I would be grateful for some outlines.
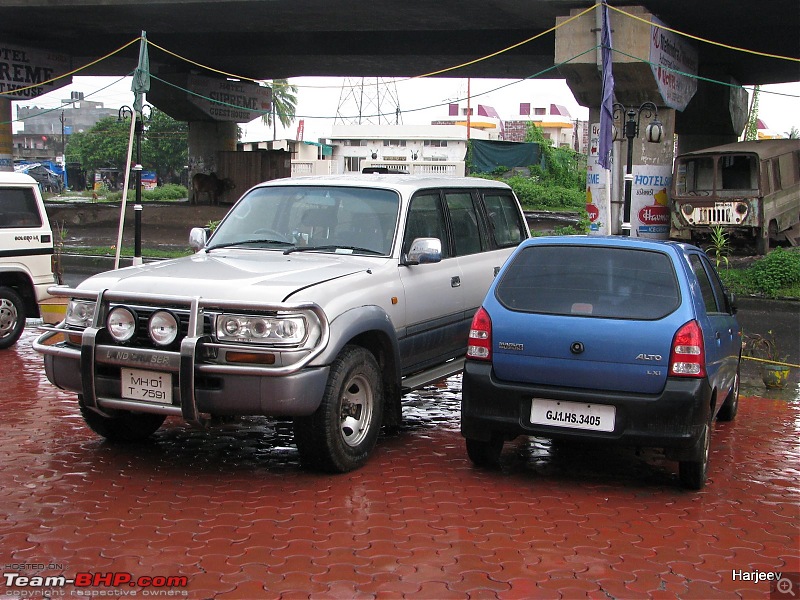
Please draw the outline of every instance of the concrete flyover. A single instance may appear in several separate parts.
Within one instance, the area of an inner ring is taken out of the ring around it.
[[[216,85],[231,85],[220,78],[226,73],[257,80],[303,76],[411,76],[435,73],[443,77],[481,77],[522,79],[533,75],[566,79],[578,102],[591,109],[591,122],[598,122],[601,82],[598,67],[599,24],[594,0],[440,0],[436,2],[377,0],[366,4],[357,0],[215,0],[59,0],[1,0],[0,5],[0,93],[11,75],[26,74],[26,50],[20,50],[16,65],[8,49],[34,49],[40,54],[65,57],[60,73],[97,62],[79,73],[83,75],[127,75],[137,64],[139,43],[115,52],[146,31],[150,46],[150,70],[155,75],[147,100],[174,118],[189,122],[189,164],[191,173],[215,171],[220,151],[236,150],[236,115],[202,114],[188,92],[195,72],[209,78]],[[679,2],[672,0],[613,1],[609,17],[614,39],[615,100],[629,107],[654,100],[664,127],[662,144],[636,144],[634,164],[671,166],[673,154],[672,134],[677,133],[680,152],[736,140],[747,120],[747,95],[740,86],[784,82],[800,79],[797,59],[800,22],[797,0],[772,0],[767,3],[726,0]],[[673,63],[700,76],[680,107],[667,100],[647,61],[652,61],[655,33],[664,27],[713,42],[689,40],[673,32],[675,43],[693,46]],[[10,101],[0,96],[0,168],[4,168],[4,139],[10,140]],[[464,68],[442,71],[469,62]],[[653,17],[661,23],[650,29]]]
[[[3,0],[0,4],[0,43],[26,46],[70,55],[73,67],[83,66],[115,50],[145,30],[149,39],[182,56],[217,69],[259,79],[299,76],[410,76],[447,68],[494,52],[549,29],[573,9],[589,9],[595,0],[440,0],[436,2],[380,0],[365,3],[359,0],[218,0],[214,1],[166,0]],[[615,9],[639,5],[676,30],[725,44],[783,56],[797,56],[800,15],[796,0],[772,0],[762,4],[743,0],[706,0],[687,3],[669,0],[613,1]],[[719,46],[700,44],[700,75],[717,75],[721,70],[742,84],[761,84],[797,80],[798,64],[737,52]],[[553,66],[553,36],[545,36],[514,50],[448,74],[459,77],[523,78]],[[129,73],[138,56],[136,45],[112,59],[103,61],[81,74],[120,75]],[[183,60],[155,51],[150,54],[154,72],[187,68]],[[563,77],[554,71],[550,77]]]

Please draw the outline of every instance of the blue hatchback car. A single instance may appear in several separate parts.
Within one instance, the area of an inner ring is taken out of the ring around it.
[[[712,262],[700,248],[681,243],[620,237],[535,237],[522,243],[502,267],[472,323],[463,381],[461,429],[471,461],[478,466],[497,466],[505,441],[524,435],[576,441],[601,441],[664,449],[668,458],[679,462],[679,478],[683,486],[694,490],[705,486],[713,419],[732,420],[738,409],[741,333],[733,297],[725,291]]]

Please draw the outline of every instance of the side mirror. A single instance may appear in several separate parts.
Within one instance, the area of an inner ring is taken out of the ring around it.
[[[431,264],[440,262],[442,258],[442,246],[441,241],[437,238],[415,238],[412,243],[409,251],[404,262],[405,265]]]
[[[735,295],[731,292],[726,292],[726,298],[729,309],[731,314],[735,315],[738,311],[738,306]]]
[[[206,245],[208,234],[208,230],[205,228],[195,227],[190,230],[189,239],[189,243],[191,248],[196,251],[203,249]]]

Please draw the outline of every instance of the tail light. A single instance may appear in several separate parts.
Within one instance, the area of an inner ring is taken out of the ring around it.
[[[696,321],[691,321],[680,327],[673,340],[670,357],[670,375],[684,377],[705,377],[705,357],[702,330]]]
[[[487,361],[491,360],[491,319],[485,309],[482,306],[476,313],[473,318],[469,334],[467,353],[467,358]]]

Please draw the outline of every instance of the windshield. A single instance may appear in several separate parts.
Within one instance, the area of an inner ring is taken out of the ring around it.
[[[311,251],[380,255],[390,255],[398,214],[399,196],[395,191],[380,189],[310,185],[256,188],[240,200],[231,210],[209,241],[207,249],[242,245],[249,247],[266,247],[284,250],[299,249]]]
[[[745,155],[727,154],[716,156],[692,157],[681,159],[678,164],[676,184],[676,194],[681,195],[708,196],[715,194],[719,196],[732,196],[751,195],[758,192],[758,163],[755,156]]]

